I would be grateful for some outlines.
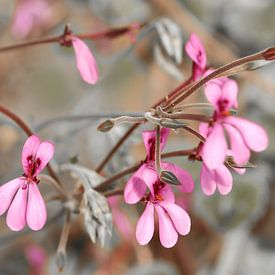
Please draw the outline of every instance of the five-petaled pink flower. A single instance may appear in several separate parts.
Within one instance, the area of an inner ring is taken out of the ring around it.
[[[32,135],[25,142],[22,152],[22,163],[24,174],[20,177],[10,181],[0,187],[0,215],[4,214],[8,209],[6,221],[9,228],[14,231],[18,231],[24,229],[26,222],[32,230],[40,230],[45,224],[47,216],[46,207],[37,185],[39,181],[37,177],[51,159],[54,153],[54,148],[53,144],[47,141],[41,142],[38,136]]]
[[[224,77],[208,83],[205,88],[205,93],[208,100],[214,107],[213,121],[209,126],[206,140],[201,150],[201,156],[206,166],[210,169],[215,169],[221,166],[224,162],[229,151],[234,160],[237,165],[243,165],[250,159],[250,150],[257,152],[265,150],[268,144],[268,138],[265,130],[260,126],[243,118],[237,117],[231,114],[231,109],[237,107],[237,101],[238,87],[235,81]],[[230,142],[230,147],[229,149],[224,131],[225,129]]]
[[[185,46],[185,48],[186,52],[193,62],[193,66],[192,79],[195,81],[202,77],[206,71],[207,59],[206,53],[203,45],[201,41],[196,34],[192,33],[190,37]]]
[[[133,204],[143,199],[146,203],[146,207],[144,212],[140,218],[136,230],[136,236],[139,243],[143,245],[147,244],[152,238],[154,230],[154,209],[157,211],[159,219],[160,240],[162,245],[165,247],[173,247],[177,241],[178,233],[184,235],[188,234],[190,227],[190,219],[187,213],[181,208],[175,204],[175,198],[171,188],[166,184],[160,181],[159,176],[156,170],[154,158],[155,147],[156,131],[143,131],[143,139],[145,144],[147,155],[146,159],[139,169],[134,173],[125,186],[124,197],[126,203]],[[192,192],[194,188],[194,183],[190,174],[181,168],[172,163],[162,162],[161,165],[163,169],[172,172],[179,180],[181,184],[179,188],[184,192]],[[164,147],[169,133],[169,129],[163,128],[161,131],[161,151]],[[148,186],[150,191],[149,195],[146,195],[146,190]]]
[[[12,31],[15,36],[19,38],[24,38],[28,36],[33,29],[35,27],[39,26],[43,26],[49,22],[51,15],[51,11],[49,5],[47,1],[41,0],[20,0],[17,7],[15,12],[14,19],[12,27]]]
[[[77,67],[83,80],[88,83],[91,84],[95,84],[98,80],[98,70],[96,61],[90,50],[86,44],[80,39],[75,36],[72,36],[72,45],[74,49],[76,57]]]

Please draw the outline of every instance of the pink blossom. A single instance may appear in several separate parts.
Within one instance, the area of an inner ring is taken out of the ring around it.
[[[158,174],[155,167],[154,156],[156,131],[146,131],[142,133],[147,155],[146,160],[132,176],[126,184],[124,192],[124,198],[127,203],[133,204],[143,199],[146,203],[146,207],[138,222],[136,229],[136,237],[138,242],[142,245],[147,244],[152,238],[154,230],[154,209],[157,212],[159,220],[160,242],[165,247],[170,247],[174,246],[178,238],[178,234],[185,235],[190,231],[190,219],[185,210],[175,204],[175,197],[170,186],[160,181]],[[194,188],[194,183],[190,174],[179,167],[171,163],[162,162],[161,164],[162,168],[171,172],[178,178],[181,183],[180,190],[186,192],[192,192]],[[161,131],[161,150],[163,150],[169,133],[168,129],[163,128]],[[146,190],[148,186],[150,191],[149,195],[146,195]]]
[[[54,152],[54,148],[53,144],[47,141],[41,142],[38,136],[32,135],[25,142],[22,152],[22,163],[24,174],[20,177],[6,183],[0,187],[0,215],[4,214],[8,209],[6,221],[9,228],[14,231],[18,231],[24,229],[26,222],[32,230],[40,230],[45,224],[47,216],[45,203],[37,186],[39,182],[37,178],[38,174],[43,170],[52,157]]]
[[[75,53],[76,57],[77,67],[83,80],[88,83],[91,84],[95,84],[98,80],[98,70],[96,61],[90,50],[86,44],[81,40],[75,36],[72,36],[72,43]]]
[[[175,204],[175,197],[171,187],[164,183],[159,181],[154,182],[153,189],[153,193],[150,193],[145,199],[146,207],[143,213],[138,221],[136,229],[136,237],[139,244],[144,245],[148,244],[152,238],[154,231],[154,211],[156,211],[158,216],[159,228],[159,233],[160,241],[163,246],[167,248],[173,247],[176,243],[178,239],[178,234],[182,235],[186,235],[190,232],[191,222],[190,218],[187,212],[182,208]]]
[[[265,130],[260,126],[243,118],[240,118],[232,115],[231,109],[237,107],[237,101],[238,87],[235,81],[227,78],[223,78],[218,80],[212,81],[205,86],[205,93],[208,100],[214,107],[213,121],[209,126],[201,123],[201,127],[208,129],[207,138],[201,150],[201,156],[206,166],[210,169],[214,169],[221,166],[224,162],[226,156],[229,151],[237,165],[245,164],[250,159],[250,150],[257,152],[265,150],[268,144],[268,138]],[[230,149],[228,146],[224,131],[227,133],[230,142]]]
[[[15,36],[22,39],[28,36],[33,29],[38,26],[43,26],[49,22],[51,15],[49,4],[44,0],[20,0],[16,8],[14,19],[12,27],[12,31]]]
[[[43,270],[46,260],[46,256],[44,251],[40,246],[36,245],[30,245],[26,247],[25,252],[25,256],[29,263],[31,271],[30,270],[30,275],[42,275],[44,274]]]
[[[119,197],[117,196],[110,196],[112,197],[108,197],[108,202],[112,210],[113,221],[117,228],[119,232],[125,239],[130,240],[133,236],[133,231],[132,226],[128,218],[122,210],[120,209],[119,204]]]
[[[198,80],[200,77],[204,75],[205,71],[206,71],[207,59],[206,53],[203,45],[201,41],[197,35],[193,33],[186,44],[185,47],[186,52],[193,62],[193,72],[192,77],[194,81]]]

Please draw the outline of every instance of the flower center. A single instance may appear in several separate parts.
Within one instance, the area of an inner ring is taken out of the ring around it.
[[[35,158],[34,156],[30,155],[27,158],[28,165],[28,169],[29,175],[26,176],[30,177],[35,174],[36,171],[41,164],[41,159],[39,158]]]

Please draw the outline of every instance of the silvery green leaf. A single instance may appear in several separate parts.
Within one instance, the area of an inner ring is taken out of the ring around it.
[[[183,75],[181,71],[176,67],[176,65],[167,58],[164,55],[161,49],[158,45],[155,45],[154,48],[154,57],[159,66],[169,73],[171,75],[176,79],[180,81],[183,80]]]
[[[161,44],[163,48],[169,56],[173,58],[177,64],[180,64],[182,60],[183,40],[182,32],[180,28],[175,22],[168,18],[162,18],[162,19],[158,21],[155,23],[156,29],[160,39]]]
[[[104,180],[104,178],[94,171],[82,166],[74,164],[62,164],[60,168],[61,171],[68,171],[72,173],[75,177],[79,178],[80,181],[83,185],[86,191],[97,186],[98,185]]]

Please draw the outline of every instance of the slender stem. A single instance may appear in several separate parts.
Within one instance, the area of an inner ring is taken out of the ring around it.
[[[34,134],[28,125],[19,117],[14,113],[6,108],[4,106],[0,105],[0,112],[7,116],[8,117],[13,121],[29,136],[33,135]],[[61,187],[62,185],[61,181],[60,181],[49,163],[48,162],[47,168],[49,173],[56,181]]]
[[[105,166],[116,152],[124,142],[128,139],[135,129],[139,127],[140,124],[133,124],[128,130],[120,139],[115,146],[111,149],[103,160],[98,166],[96,169],[96,170],[99,174]],[[172,98],[178,94],[181,90],[183,88],[187,86],[192,82],[191,78],[188,78],[181,86],[180,85],[181,89],[176,89],[172,90],[169,94],[161,99],[150,108],[155,108],[163,103],[167,102],[171,97]]]
[[[105,197],[108,197],[116,195],[122,195],[124,193],[124,189],[116,189],[118,190],[114,190],[102,193]]]
[[[205,142],[205,138],[201,135],[195,130],[192,128],[188,126],[185,127],[181,129],[185,130],[194,135],[200,140],[203,142]]]
[[[161,134],[161,130],[160,126],[157,126],[156,129],[155,147],[155,163],[158,174],[160,175],[162,170],[161,164],[161,160],[160,145]]]
[[[212,118],[208,116],[197,114],[180,114],[182,113],[176,114],[171,114],[167,113],[166,115],[165,113],[165,118],[176,119],[181,119],[197,121],[204,122],[211,122]]]
[[[115,181],[123,177],[136,171],[142,164],[142,162],[140,162],[136,164],[123,170],[112,176],[108,179],[106,180],[96,187],[94,189],[101,192],[110,184]],[[188,156],[192,154],[196,149],[196,147],[191,149],[185,150],[176,151],[165,153],[164,152],[161,156],[161,158],[169,158],[183,156]]]
[[[225,72],[230,70],[235,67],[254,61],[264,59],[263,54],[265,52],[258,52],[258,53],[235,60],[215,70],[214,71],[197,82],[189,88],[188,88],[186,92],[165,106],[164,110],[171,110],[172,108],[180,103],[212,79],[218,77]],[[177,90],[182,90],[181,85],[180,86],[175,89]]]

